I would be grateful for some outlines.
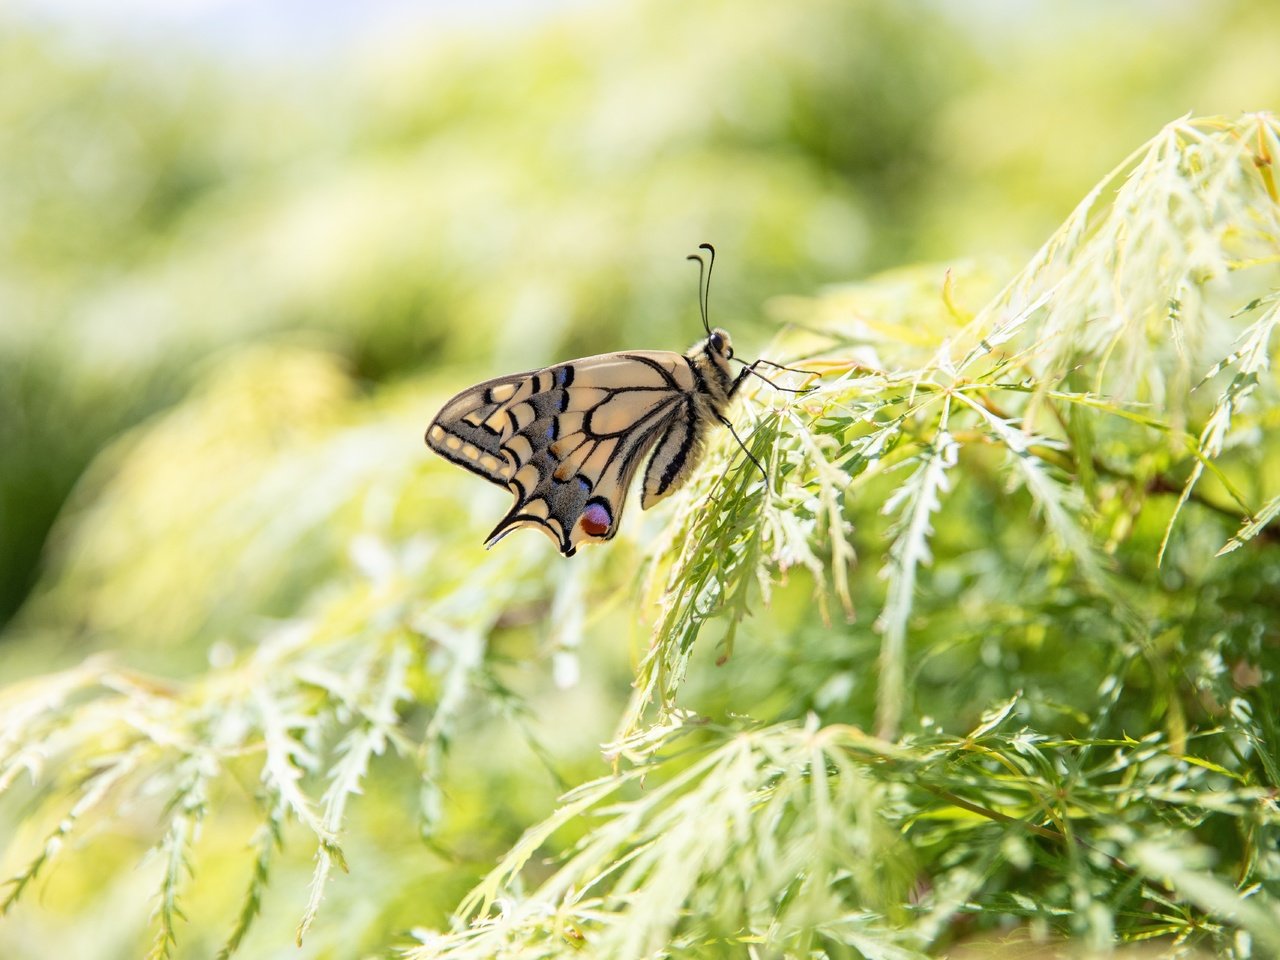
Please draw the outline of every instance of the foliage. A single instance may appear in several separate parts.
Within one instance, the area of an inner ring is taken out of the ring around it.
[[[875,354],[839,377],[826,377],[797,404],[775,403],[760,415],[748,446],[769,464],[776,489],[766,488],[744,460],[709,470],[679,508],[662,573],[663,611],[615,752],[640,764],[631,777],[665,767],[672,731],[640,726],[640,705],[656,696],[661,724],[683,718],[674,706],[700,626],[724,618],[732,631],[776,573],[824,548],[844,566],[850,535],[840,517],[866,524],[864,497],[889,518],[877,556],[885,592],[871,601],[882,642],[874,716],[882,737],[895,738],[904,716],[919,717],[920,731],[891,746],[831,721],[867,718],[845,694],[800,732],[787,724],[722,731],[702,758],[638,801],[607,807],[550,878],[525,896],[512,877],[535,849],[622,788],[614,778],[567,795],[559,814],[531,832],[461,909],[462,929],[424,942],[414,957],[567,956],[582,940],[618,957],[750,946],[761,955],[919,956],[956,935],[967,913],[979,931],[1015,918],[1101,946],[1162,936],[1242,957],[1280,948],[1275,790],[1280,785],[1274,702],[1280,574],[1272,545],[1260,542],[1238,567],[1222,556],[1267,533],[1277,482],[1275,351],[1280,207],[1270,169],[1280,126],[1265,116],[1172,123],[1095,188],[1031,262],[972,319],[948,330],[938,319],[966,320],[955,299],[964,282],[949,273],[935,317],[914,316],[916,342],[895,336],[902,315],[856,289],[785,308],[820,344],[793,362],[826,370],[823,337]],[[990,696],[984,661],[1026,685],[963,737],[941,732]],[[919,862],[915,896],[880,872],[887,905],[870,896],[859,867],[902,864],[902,836]],[[653,864],[681,864],[694,887],[669,909],[651,898],[684,888]],[[767,852],[781,831],[804,866],[780,868]],[[829,804],[845,832],[835,841],[806,816]],[[921,666],[932,658],[947,659],[946,690]],[[813,855],[834,848],[858,852],[852,865]],[[799,551],[789,531],[805,530]]]
[[[417,923],[411,957],[724,955],[914,957],[1020,930],[1097,947],[1153,940],[1164,955],[1200,948],[1240,958],[1280,951],[1277,712],[1280,454],[1276,441],[1280,205],[1272,173],[1280,127],[1270,115],[1173,122],[1099,184],[1023,269],[997,290],[989,267],[913,268],[771,306],[788,326],[765,355],[812,372],[751,386],[737,429],[768,480],[726,434],[667,516],[637,517],[610,550],[551,565],[539,538],[514,536],[488,554],[477,545],[503,498],[416,451],[423,415],[447,390],[430,378],[363,396],[330,353],[300,344],[250,349],[211,367],[183,405],[122,440],[91,475],[61,534],[61,561],[27,616],[32,637],[130,638],[152,663],[146,672],[104,656],[0,690],[0,792],[15,798],[6,909],[17,950],[36,887],[50,909],[79,913],[78,871],[54,871],[87,845],[125,902],[137,904],[139,875],[155,903],[151,956],[272,953],[286,925],[309,949],[347,956],[404,941],[394,932]],[[616,701],[627,667],[579,636],[622,631],[651,611],[629,707]],[[590,758],[614,716],[611,776]],[[638,540],[652,540],[647,583],[632,587]],[[500,865],[464,896],[460,884],[509,843]],[[174,636],[215,640],[202,669]],[[519,664],[540,653],[561,686],[543,684]],[[266,910],[267,897],[289,887],[306,892],[295,906]],[[202,558],[209,576],[163,561],[183,552]],[[343,902],[363,901],[360,919],[334,923]],[[130,871],[140,846],[153,852],[146,872]],[[548,772],[532,795],[522,765]],[[553,785],[574,785],[546,818]]]
[[[1229,0],[1159,12],[1128,4],[1045,5],[1005,17],[1000,2],[973,7],[804,0],[745,15],[729,0],[635,0],[485,31],[405,25],[376,38],[351,36],[307,60],[308,42],[292,34],[268,63],[226,47],[232,21],[259,35],[253,15],[225,5],[184,6],[160,16],[78,18],[11,3],[0,16],[0,271],[0,623],[11,618],[37,580],[47,533],[83,471],[114,436],[184,398],[212,354],[305,329],[372,386],[443,364],[459,364],[455,382],[513,366],[643,344],[682,345],[689,339],[687,277],[670,269],[673,253],[712,238],[725,253],[717,296],[739,333],[761,335],[757,306],[764,297],[905,263],[986,252],[1023,257],[1120,153],[1180,111],[1233,112],[1280,98],[1275,19],[1264,0]],[[346,9],[298,19],[360,18]]]
[[[624,774],[584,785],[567,795],[556,816],[530,831],[459,909],[468,926],[448,935],[423,934],[413,959],[574,956],[585,947],[612,957],[686,954],[921,957],[969,916],[1075,933],[1083,942],[1106,948],[1115,934],[1135,942],[1157,937],[1195,938],[1201,925],[1223,940],[1234,925],[1269,953],[1280,943],[1275,904],[1253,881],[1244,888],[1208,873],[1213,848],[1190,839],[1185,824],[1274,836],[1277,822],[1268,789],[1246,786],[1217,765],[1170,752],[1155,735],[1144,740],[1053,740],[1026,730],[1002,730],[1020,706],[1016,698],[992,710],[966,737],[920,736],[894,746],[842,725],[784,724],[749,730],[710,730],[686,769],[636,800],[613,801],[628,784],[680,756],[669,748],[688,730],[677,715],[669,728],[651,731],[628,759],[639,764]],[[567,852],[564,863],[536,889],[523,895],[511,881],[533,852],[567,823],[594,812],[599,822]],[[1196,911],[1222,920],[1197,921]]]

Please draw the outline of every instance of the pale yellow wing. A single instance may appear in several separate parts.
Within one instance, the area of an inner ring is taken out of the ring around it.
[[[427,429],[427,445],[443,456],[512,491],[516,502],[488,537],[488,546],[519,526],[535,526],[550,536],[564,555],[571,556],[582,542],[604,542],[616,534],[629,486],[642,458],[655,444],[673,437],[673,426],[693,415],[696,377],[684,355],[660,351],[633,351],[579,359],[541,370],[491,380],[464,391],[448,401]],[[699,433],[691,423],[688,433]]]
[[[696,397],[688,397],[684,415],[673,418],[658,441],[646,467],[643,483],[641,505],[643,509],[648,509],[684,485],[701,456],[705,433],[712,420],[713,414],[706,410]]]

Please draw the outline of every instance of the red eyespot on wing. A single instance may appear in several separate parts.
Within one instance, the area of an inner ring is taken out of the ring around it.
[[[609,510],[605,505],[599,502],[590,502],[584,510],[580,522],[583,531],[589,536],[598,537],[608,533],[612,520]]]

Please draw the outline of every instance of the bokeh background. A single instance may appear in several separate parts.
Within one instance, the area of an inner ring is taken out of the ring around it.
[[[216,2],[95,4],[89,2],[7,3],[0,25],[0,621],[10,619],[37,581],[51,525],[79,477],[112,437],[183,397],[211,355],[301,335],[344,357],[363,390],[432,368],[453,368],[453,381],[627,345],[682,349],[697,331],[685,253],[706,238],[722,248],[714,309],[751,343],[764,337],[764,299],[918,260],[1023,255],[1048,233],[1092,184],[1169,118],[1267,108],[1280,92],[1276,20],[1266,2],[1021,3],[790,3],[750,9],[726,2],[609,4]]]
[[[1280,105],[1280,23],[1267,0],[1050,4],[1018,0],[888,3],[814,0],[769,4],[648,0],[621,3],[195,2],[97,4],[12,2],[0,9],[0,624],[0,681],[46,671],[107,648],[131,665],[175,674],[208,662],[210,646],[261,618],[287,616],[327,571],[326,532],[285,530],[270,512],[242,519],[243,550],[206,542],[190,517],[266,477],[318,517],[347,489],[297,455],[299,441],[336,436],[384,411],[402,433],[352,436],[344,460],[353,474],[375,475],[388,449],[404,464],[428,463],[419,435],[437,400],[485,376],[626,346],[683,350],[698,334],[694,271],[682,258],[704,239],[719,247],[712,319],[732,329],[741,353],[754,355],[778,326],[772,300],[923,261],[967,261],[993,282],[1012,272],[1100,178],[1169,120],[1188,113],[1233,115]],[[615,714],[586,692],[573,703],[600,716],[569,736],[586,771]],[[442,916],[471,877],[434,864],[435,897],[404,907],[403,916]],[[516,800],[511,824],[529,820],[558,786],[548,780],[524,811]],[[434,506],[441,525],[473,522],[442,497]],[[481,532],[498,501],[486,499],[473,524]],[[370,509],[340,527],[348,538]]]

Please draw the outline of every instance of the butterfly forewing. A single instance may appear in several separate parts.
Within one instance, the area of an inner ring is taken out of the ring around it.
[[[442,409],[427,430],[426,443],[443,457],[466,468],[495,483],[506,487],[512,473],[511,462],[503,455],[504,436],[509,439],[515,432],[509,423],[508,403],[534,374],[525,373],[499,378],[474,386],[452,398]]]
[[[657,445],[657,450],[646,471],[643,507],[674,491],[686,479],[708,414],[699,402],[700,378],[687,358],[671,352],[637,351],[589,357],[533,372],[490,380],[460,393],[446,404],[427,430],[427,444],[443,456],[512,491],[516,502],[487,539],[490,545],[520,525],[535,526],[549,535],[565,555],[572,555],[582,542],[610,540],[617,530],[628,489],[642,458]]]

